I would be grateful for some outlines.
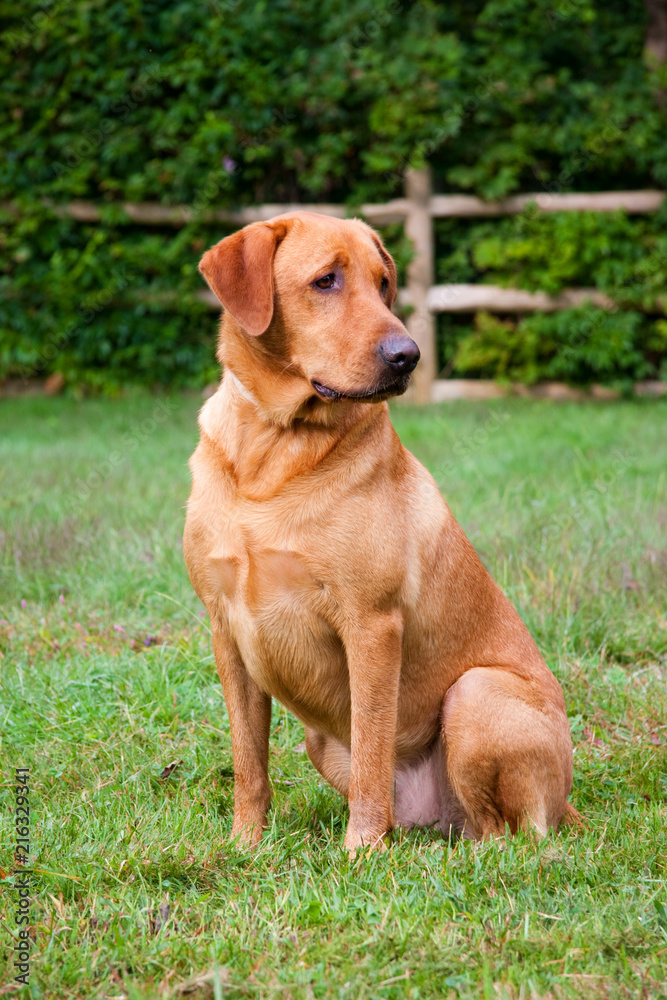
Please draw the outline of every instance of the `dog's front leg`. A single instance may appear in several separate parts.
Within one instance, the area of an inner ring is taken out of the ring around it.
[[[268,776],[268,759],[271,706],[271,697],[260,690],[247,672],[235,644],[221,624],[212,622],[213,645],[217,669],[222,685],[230,722],[234,772],[234,815],[232,837],[238,836],[240,844],[256,845],[261,839],[271,798]]]
[[[354,631],[345,641],[351,690],[351,755],[349,797],[350,816],[344,845],[351,853],[361,846],[383,847],[385,835],[393,828],[393,793],[398,694],[401,663],[402,622],[399,615],[387,614],[362,622],[356,621]]]

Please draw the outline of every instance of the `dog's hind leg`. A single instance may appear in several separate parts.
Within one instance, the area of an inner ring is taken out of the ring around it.
[[[337,740],[307,728],[305,734],[306,749],[311,762],[329,784],[347,798],[349,793],[351,758],[351,750]]]
[[[494,668],[471,668],[448,690],[443,704],[442,725],[444,779],[465,813],[466,830],[477,839],[504,835],[507,825],[512,833],[521,828],[533,829],[543,836],[549,827],[558,825],[565,814],[572,780],[572,750],[569,726],[564,710],[555,699],[547,701],[534,696],[529,681],[507,670]]]

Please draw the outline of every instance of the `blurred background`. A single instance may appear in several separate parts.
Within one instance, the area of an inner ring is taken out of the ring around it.
[[[197,265],[203,250],[242,224],[228,214],[248,206],[297,202],[341,205],[350,213],[403,196],[406,170],[430,167],[435,194],[464,194],[492,202],[522,193],[557,198],[568,192],[656,191],[640,211],[536,210],[532,202],[513,215],[434,219],[433,282],[541,291],[554,298],[569,288],[586,290],[566,308],[515,310],[502,298],[485,310],[466,305],[438,314],[434,375],[533,383],[549,380],[627,388],[638,380],[664,379],[667,372],[667,236],[660,192],[667,187],[667,3],[663,0],[506,0],[440,3],[403,0],[191,0],[91,0],[2,3],[2,106],[0,114],[0,375],[7,389],[48,377],[51,390],[118,392],[130,384],[177,388],[204,386],[217,377],[214,351],[217,314],[205,300]],[[382,230],[404,273],[414,249],[399,219]]]

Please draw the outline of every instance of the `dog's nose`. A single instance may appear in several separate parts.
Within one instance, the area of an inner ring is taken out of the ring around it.
[[[420,352],[418,347],[412,339],[404,335],[391,335],[380,343],[378,350],[384,362],[399,374],[409,374],[416,366],[420,358]]]

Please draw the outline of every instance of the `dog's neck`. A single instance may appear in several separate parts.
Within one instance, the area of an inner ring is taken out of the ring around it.
[[[224,317],[218,353],[224,372],[220,387],[202,409],[199,422],[202,432],[214,447],[224,465],[233,475],[240,493],[252,499],[266,499],[276,494],[286,482],[317,465],[345,438],[357,429],[362,433],[379,420],[388,420],[388,407],[384,404],[321,401],[297,367],[273,353],[270,344],[248,339],[231,317]]]
[[[199,421],[203,439],[207,439],[219,457],[221,465],[232,474],[240,494],[255,501],[271,499],[292,479],[313,469],[346,439],[352,444],[356,435],[362,436],[377,422],[387,418],[385,404],[370,405],[354,404],[342,407],[339,419],[333,426],[296,419],[286,426],[267,418],[261,403],[239,377],[227,369],[218,390],[205,404],[201,411]]]
[[[333,412],[327,421],[307,419],[296,415],[287,422],[284,403],[280,422],[275,419],[275,409],[265,405],[264,398],[239,375],[227,367],[218,390],[205,404],[201,411],[199,421],[203,439],[207,439],[219,457],[221,463],[233,476],[240,493],[252,500],[265,500],[277,494],[287,482],[312,469],[346,438],[351,445],[358,434],[360,438],[374,425],[384,420],[389,424],[387,404],[322,403],[321,407]]]
[[[250,390],[246,388],[239,378],[235,375],[231,369],[227,369],[224,377],[232,383],[236,391],[240,393],[245,400],[253,405],[256,409],[261,410],[261,405],[257,399]]]
[[[238,393],[248,404],[253,406],[263,421],[292,431],[301,424],[333,429],[342,422],[348,423],[353,407],[349,401],[335,402],[321,400],[304,374],[282,347],[288,339],[281,330],[270,330],[260,338],[250,337],[230,314],[225,314],[221,325],[217,356],[230,380],[236,386]],[[367,410],[369,404],[363,404],[363,410]]]

